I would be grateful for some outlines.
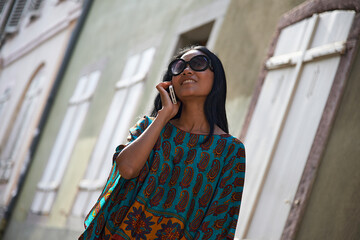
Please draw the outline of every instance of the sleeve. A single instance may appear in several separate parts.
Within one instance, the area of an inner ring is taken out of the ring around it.
[[[210,206],[202,222],[195,238],[196,239],[234,239],[240,209],[245,177],[245,149],[243,144],[239,140],[238,144],[239,146],[232,156],[227,162],[222,170],[221,174],[222,174],[217,186],[213,199],[211,201]]]
[[[116,186],[121,187],[125,182],[125,180],[121,178],[119,173],[117,169],[115,159],[119,154],[128,144],[132,142],[139,137],[152,122],[152,118],[148,117],[149,116],[144,116],[129,130],[129,134],[127,138],[127,143],[117,146],[115,152],[113,156],[113,164],[109,176],[103,189],[97,201],[89,213],[85,218],[85,223],[84,221],[85,228],[87,228],[106,203],[111,194]]]
[[[145,116],[139,120],[132,128],[130,128],[128,137],[127,138],[127,143],[125,144],[118,145],[113,156],[113,164],[116,164],[115,161],[116,158],[122,150],[123,149],[130,143],[137,139],[147,128],[151,123],[152,123],[153,119],[147,116]]]

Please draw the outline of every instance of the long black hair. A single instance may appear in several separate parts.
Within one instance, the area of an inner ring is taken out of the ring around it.
[[[190,46],[180,51],[173,59],[181,58],[185,53],[191,50],[197,50],[205,54],[210,60],[210,61],[214,75],[214,79],[213,84],[211,91],[207,97],[204,105],[204,109],[205,115],[210,127],[210,133],[204,141],[205,143],[212,137],[214,132],[215,124],[219,126],[224,132],[229,133],[225,106],[226,98],[226,78],[224,69],[222,64],[219,58],[207,48],[203,46]],[[152,117],[156,117],[158,112],[162,107],[161,99],[159,93],[155,99],[154,104],[154,108],[151,114]],[[172,80],[172,75],[168,69],[164,75],[162,80],[163,82]],[[181,105],[178,112],[173,118],[174,119],[181,117],[182,107]]]

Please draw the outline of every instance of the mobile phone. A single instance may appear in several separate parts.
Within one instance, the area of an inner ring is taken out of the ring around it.
[[[173,86],[171,84],[169,87],[170,96],[173,104],[176,104],[177,102]]]

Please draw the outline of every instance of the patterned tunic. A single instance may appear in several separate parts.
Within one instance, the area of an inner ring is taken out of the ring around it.
[[[154,146],[146,163],[138,177],[128,180],[121,178],[114,162],[110,175],[102,193],[97,202],[86,218],[85,223],[86,229],[79,239],[164,239],[168,240],[177,239],[233,239],[241,203],[245,173],[245,152],[243,144],[237,139],[228,134],[212,136],[210,140],[203,144],[207,135],[192,134],[179,129],[170,123],[167,123]],[[151,124],[152,118],[144,117],[131,129],[128,139],[128,143],[133,141]],[[125,145],[119,145],[113,159],[114,160]]]

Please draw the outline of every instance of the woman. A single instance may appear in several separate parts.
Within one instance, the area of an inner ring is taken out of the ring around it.
[[[245,152],[243,144],[228,133],[228,127],[225,109],[226,89],[226,81],[223,67],[218,57],[205,47],[197,46],[182,51],[170,64],[162,82],[155,86],[160,93],[155,100],[155,108],[151,117],[145,116],[131,129],[127,144],[118,146],[113,159],[113,167],[105,187],[99,199],[85,220],[86,229],[79,239],[233,239],[238,217],[243,189],[245,169]],[[167,90],[173,84],[178,102],[173,104]]]

